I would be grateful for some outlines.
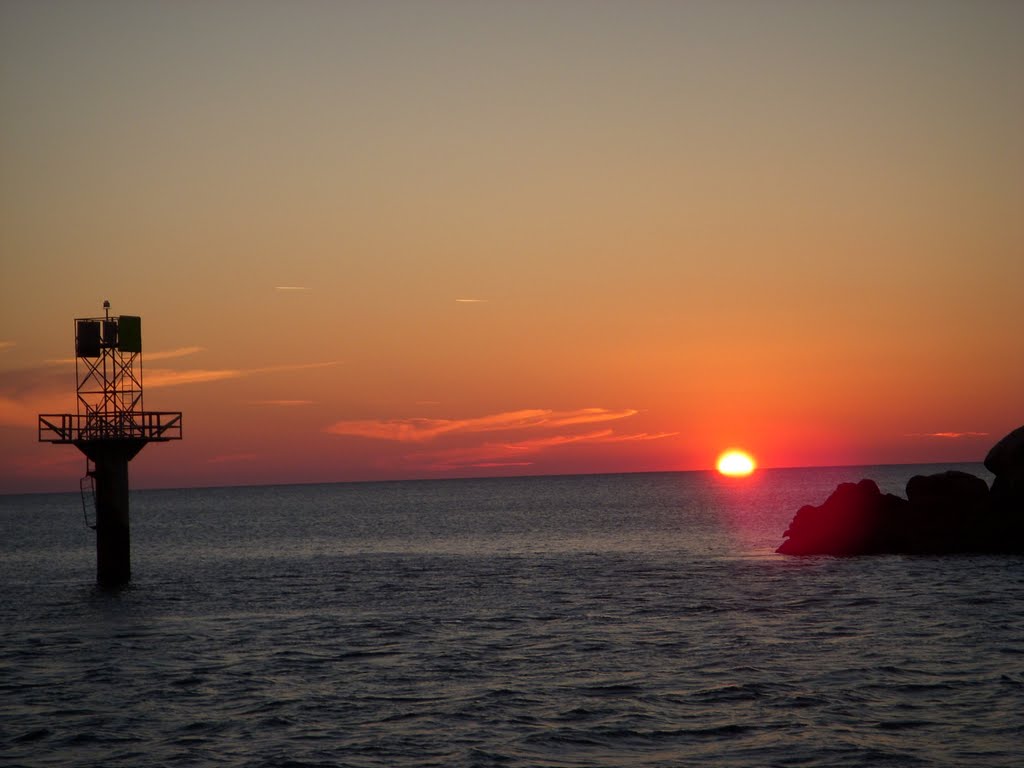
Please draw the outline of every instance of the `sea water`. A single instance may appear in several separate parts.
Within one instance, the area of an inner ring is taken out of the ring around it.
[[[885,491],[900,492],[909,476],[949,466],[764,470],[747,479],[725,479],[711,472],[138,491],[132,493],[133,581],[124,591],[104,592],[95,588],[94,534],[84,525],[78,494],[0,496],[0,764],[7,766],[881,766],[1020,766],[1024,760],[1024,557],[951,557],[789,558],[773,553],[793,513],[804,503],[821,503],[838,482],[873,477]],[[980,466],[960,467],[987,477]]]

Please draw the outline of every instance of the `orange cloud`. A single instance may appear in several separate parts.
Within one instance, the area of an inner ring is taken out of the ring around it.
[[[615,443],[656,440],[676,435],[676,432],[619,434],[610,428],[579,432],[565,432],[566,428],[616,421],[637,415],[636,409],[611,409],[590,407],[564,411],[548,409],[526,409],[461,419],[414,418],[383,420],[368,419],[339,421],[324,429],[332,434],[404,443],[422,444],[442,439],[447,440],[462,438],[460,445],[417,451],[403,456],[410,466],[439,471],[476,467],[483,468],[532,465],[531,457],[546,451],[576,444]],[[500,441],[492,439],[473,442],[472,435],[511,431],[525,433],[512,440]],[[539,432],[548,434],[530,435]]]
[[[170,359],[189,355],[204,351],[204,348],[199,346],[190,346],[170,350],[145,353],[144,360],[149,361],[163,359]]]
[[[503,443],[489,442],[477,445],[418,452],[405,456],[406,460],[415,465],[425,466],[430,469],[438,471],[477,466],[496,466],[511,463],[517,464],[532,463],[523,461],[524,457],[542,452],[546,449],[595,440],[611,434],[610,429],[593,433],[578,435],[558,435]]]
[[[195,346],[187,346],[169,350],[143,353],[143,359],[147,362],[156,360],[177,358],[205,351],[205,347]],[[69,357],[70,358],[52,359],[45,361],[51,365],[66,365],[75,364],[77,358]]]
[[[982,437],[988,436],[988,432],[979,432],[971,431],[959,432],[949,431],[947,432],[921,433],[908,435],[911,437],[921,437],[930,438],[951,439]]]
[[[638,410],[628,409],[614,411],[598,408],[584,408],[574,412],[553,414],[547,425],[557,427],[579,424],[585,424],[626,418],[637,414]]]
[[[658,440],[676,436],[680,433],[673,430],[673,432],[649,433],[641,433],[625,435],[619,435],[615,434],[601,440],[601,442],[607,443],[632,442]]]
[[[601,441],[614,435],[613,430],[607,429],[588,433],[573,435],[559,435],[523,440],[511,443],[502,444],[500,447],[512,453],[526,452],[530,453],[540,451],[548,448],[560,446],[572,443]]]
[[[75,380],[73,372],[54,368],[53,363],[74,363],[74,358],[66,361],[49,361],[44,365],[6,371],[0,382],[0,426],[35,428],[38,414],[75,411]],[[144,388],[151,389],[225,380],[260,374],[313,369],[337,365],[340,361],[323,362],[266,367],[250,369],[195,369],[179,370],[167,368],[146,368],[144,375]],[[149,357],[168,358],[180,357],[200,351],[202,347],[183,347],[178,349],[155,353]],[[299,400],[264,402],[268,405],[302,405],[311,402]]]
[[[148,389],[231,379],[247,375],[246,371],[234,369],[210,370],[201,369],[187,370],[159,369],[147,369],[144,378],[144,387]]]
[[[9,341],[0,341],[0,351],[5,351],[15,346],[17,342]]]
[[[503,445],[508,449],[516,451],[527,451],[531,452],[572,443],[581,442],[613,443],[655,440],[673,436],[679,433],[674,432],[652,434],[644,433],[621,435],[608,429],[577,435],[564,435],[524,440]]]
[[[313,369],[338,365],[341,361],[330,361],[326,362],[288,365],[248,369],[201,369],[185,370],[163,369],[146,369],[144,383],[145,388],[156,388],[239,378],[257,374]]]
[[[325,431],[338,435],[354,436],[402,442],[426,442],[443,435],[558,427],[616,420],[634,415],[638,412],[632,409],[614,410],[598,408],[584,408],[573,411],[560,412],[547,409],[527,409],[465,419],[436,419],[418,418],[387,420],[343,420],[328,426]]]
[[[569,435],[563,434],[532,438],[509,442],[490,442],[479,445],[431,451],[423,451],[408,455],[406,459],[413,463],[424,464],[435,470],[447,470],[470,467],[526,466],[534,462],[521,459],[555,448],[582,443],[612,443],[654,440],[675,436],[676,432],[652,434],[644,433],[619,435],[609,428],[586,433]]]

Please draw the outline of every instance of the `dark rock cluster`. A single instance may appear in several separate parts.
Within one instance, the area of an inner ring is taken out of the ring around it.
[[[789,555],[825,555],[846,556],[895,553],[916,554],[989,553],[1024,553],[1024,426],[1003,437],[988,453],[984,466],[995,475],[991,490],[983,479],[965,472],[953,471],[911,477],[906,486],[906,499],[892,494],[882,494],[874,480],[864,479],[857,483],[841,483],[821,506],[806,505],[798,511],[784,534],[785,540],[776,552]]]

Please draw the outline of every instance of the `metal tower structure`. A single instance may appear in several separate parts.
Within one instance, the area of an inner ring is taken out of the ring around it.
[[[131,579],[128,464],[147,443],[182,439],[182,412],[146,411],[143,406],[141,321],[139,316],[110,317],[110,302],[103,301],[104,316],[100,318],[77,318],[75,322],[77,413],[41,414],[38,418],[38,438],[40,442],[75,445],[86,457],[86,475],[94,484],[97,555],[97,580],[102,587],[114,587],[126,584]]]

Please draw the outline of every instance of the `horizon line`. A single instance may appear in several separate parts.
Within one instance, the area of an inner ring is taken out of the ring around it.
[[[497,475],[461,475],[441,477],[419,476],[404,478],[395,478],[352,480],[333,480],[290,482],[247,483],[216,485],[174,486],[133,486],[133,490],[162,491],[244,488],[262,488],[325,485],[383,484],[488,480],[508,480],[552,478],[593,477],[635,475],[708,473],[718,476],[718,471],[714,466],[702,469],[644,470],[597,472],[563,472]],[[804,465],[758,467],[752,475],[738,478],[724,478],[731,482],[743,482],[761,472],[773,471],[845,469],[857,468],[920,467],[976,464],[984,466],[984,461],[980,459],[973,461],[902,462],[895,463]],[[11,496],[78,494],[74,489],[65,491],[0,491],[0,497]]]

